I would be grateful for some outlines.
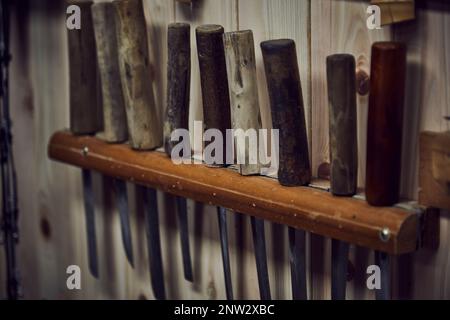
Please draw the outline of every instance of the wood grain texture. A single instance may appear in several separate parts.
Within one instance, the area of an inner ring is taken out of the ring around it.
[[[311,132],[311,40],[311,4],[317,1],[303,0],[243,0],[238,3],[239,22],[238,26],[240,30],[252,29],[256,48],[256,66],[262,127],[272,129],[272,119],[262,56],[259,44],[263,41],[280,38],[289,38],[295,40],[302,89],[307,127],[309,150],[311,150],[311,140],[313,136]],[[291,284],[291,272],[289,264],[284,263],[289,259],[288,235],[285,227],[273,224],[266,228],[266,239],[268,239],[268,250],[269,276],[272,281],[271,295],[276,299],[292,299]],[[307,233],[306,259],[308,291],[311,293],[309,271],[309,237]],[[277,166],[267,174],[276,177],[277,173]],[[269,138],[269,148],[271,143]]]
[[[450,210],[450,132],[437,133],[424,131],[420,134],[420,155],[419,178],[419,203],[424,206],[429,207],[440,208]]]
[[[203,25],[196,28],[196,36],[197,48],[200,71],[202,95],[204,123],[205,130],[214,129],[220,131],[223,138],[226,137],[226,130],[231,128],[231,122],[229,94],[223,38],[224,30],[222,26],[218,25]],[[226,165],[226,140],[222,139],[222,156],[220,157],[214,152],[213,156],[216,162],[211,165],[222,166]],[[204,148],[208,148],[208,142]]]
[[[167,104],[164,122],[164,146],[166,153],[170,156],[173,148],[178,142],[171,142],[171,133],[177,129],[188,129],[189,111],[190,78],[191,72],[191,58],[190,35],[190,25],[185,23],[173,23],[168,26],[168,35],[167,39],[168,53],[168,64],[167,77],[168,81],[167,94]]]
[[[21,7],[14,19],[11,73],[11,96],[16,163],[18,172],[21,216],[19,220],[22,233],[19,255],[26,298],[42,299],[65,298],[118,299],[153,298],[149,281],[140,205],[132,216],[133,243],[139,244],[135,271],[129,269],[122,251],[119,220],[110,199],[107,180],[99,180],[99,175],[93,176],[97,196],[99,251],[103,254],[100,273],[106,276],[97,282],[82,276],[82,291],[73,292],[65,289],[66,266],[75,263],[87,272],[80,178],[78,169],[48,161],[45,147],[52,132],[69,125],[68,56],[63,2],[51,0],[29,1],[29,9]],[[205,0],[188,5],[169,0],[145,0],[148,34],[150,41],[151,78],[159,113],[164,108],[166,96],[166,24],[175,20],[190,22],[193,27],[206,23],[220,23],[229,31],[239,29],[253,29],[255,43],[272,38],[288,37],[296,40],[306,113],[308,113],[307,79],[311,78],[313,131],[313,167],[328,159],[328,120],[325,63],[326,56],[335,53],[352,53],[356,58],[358,67],[369,73],[370,47],[373,41],[391,40],[391,27],[369,31],[365,26],[368,1],[328,0],[243,0],[239,1]],[[417,199],[418,138],[419,130],[445,131],[450,129],[443,117],[449,114],[449,31],[450,12],[444,0],[417,1],[417,21],[393,26],[395,39],[408,43],[408,59],[406,104],[402,169],[402,196]],[[172,298],[225,298],[215,207],[188,203],[189,212],[194,217],[190,226],[197,283],[192,285],[183,281],[174,211],[170,201],[159,193],[158,202],[161,211],[162,246],[168,296]],[[449,266],[450,214],[443,212],[440,220],[441,246],[437,252],[422,250],[412,256],[412,298],[445,299],[450,298]],[[228,219],[233,282],[237,298],[258,298],[249,220],[244,216]],[[287,234],[282,226],[265,224],[273,298],[287,299],[291,298],[289,267],[287,260]],[[366,267],[374,262],[370,251],[361,247],[351,247],[347,294],[349,299],[369,299],[373,296],[366,286]],[[329,263],[323,259],[311,265],[311,297],[317,299],[329,298]],[[357,96],[358,114],[359,186],[364,186],[367,97]],[[200,90],[197,59],[192,60],[191,119],[202,119]],[[263,127],[271,127],[270,112],[266,90],[259,90]],[[260,89],[266,87],[260,49],[256,50],[258,83]],[[312,247],[313,257],[330,256],[327,240],[325,246]],[[41,231],[44,225],[50,226],[50,237],[44,237]],[[196,53],[195,44],[193,40],[192,51]],[[308,55],[311,40],[311,56]]]
[[[281,39],[262,42],[261,45],[272,113],[273,128],[279,130],[279,158],[278,179],[281,185],[292,186],[307,185],[311,179],[311,174],[304,107],[295,46],[295,42],[292,40]]]
[[[383,206],[393,205],[399,201],[400,186],[401,152],[405,87],[406,67],[406,47],[403,43],[395,42],[378,42],[373,45],[372,50],[370,90],[367,139],[366,191],[366,200],[372,205]]]
[[[120,1],[113,1],[116,15],[119,63],[128,124],[128,129],[132,146],[137,149],[153,149],[159,147],[162,143],[162,135],[155,104],[155,100],[150,79],[151,74],[147,35],[145,18],[143,9],[142,0],[124,0]]]
[[[126,145],[110,145],[90,136],[77,137],[67,132],[58,132],[50,139],[48,150],[50,158],[70,164],[98,171],[110,176],[161,189],[165,192],[194,199],[212,205],[219,205],[233,210],[323,235],[394,254],[398,254],[414,250],[416,245],[417,216],[400,209],[371,207],[363,201],[346,198],[334,197],[326,192],[321,192],[307,187],[299,188],[288,188],[277,185],[276,181],[260,177],[243,177],[229,170],[208,168],[203,165],[191,165],[179,166],[174,164],[162,154],[157,152],[136,152]],[[379,232],[386,227],[390,229],[392,236],[386,242],[380,239]],[[82,154],[83,147],[89,147],[89,153]]]
[[[192,201],[188,201],[188,215],[192,217],[189,231],[191,236],[194,276],[196,282],[193,286],[181,285],[178,290],[183,297],[196,299],[205,297],[211,299],[217,298],[226,299],[221,252],[218,230],[216,207],[205,205]],[[206,0],[201,1],[193,1],[191,5],[176,2],[175,9],[176,22],[188,22],[191,26],[192,71],[191,76],[190,109],[190,115],[189,126],[191,134],[191,143],[197,155],[201,146],[193,145],[193,125],[195,120],[203,120],[203,107],[199,68],[199,62],[197,56],[197,45],[195,35],[195,29],[200,25],[213,23],[222,25],[225,31],[232,31],[237,29],[237,12],[236,8],[237,0],[226,1],[220,0]],[[230,260],[234,295],[236,299],[243,297],[258,298],[258,293],[249,219],[244,216],[237,217],[227,214],[227,222],[229,229]],[[172,246],[177,246],[180,239],[176,238],[177,242]],[[176,237],[178,232],[172,232]],[[210,259],[203,259],[206,255]],[[206,237],[211,241],[205,241]],[[178,271],[182,274],[182,268]]]
[[[103,131],[99,136],[109,142],[122,142],[128,139],[128,133],[126,115],[118,60],[115,17],[112,3],[95,3],[91,6],[97,53],[97,59],[100,75],[103,107],[101,105],[103,112]]]
[[[356,193],[357,183],[357,165],[356,100],[355,60],[353,56],[348,54],[336,54],[327,57],[327,82],[328,88],[330,129],[329,127],[330,141],[331,175],[331,191],[334,195],[351,196]]]
[[[232,128],[236,130],[242,129],[245,133],[248,129],[254,129],[256,133],[257,141],[259,141],[258,135],[261,128],[261,121],[258,97],[258,90],[256,74],[255,55],[255,50],[252,31],[248,30],[225,33],[223,38],[225,51],[231,109]],[[260,174],[260,169],[258,153],[259,142],[255,150],[255,145],[251,146],[249,141],[244,137],[244,139],[235,138],[236,159],[242,164],[238,164],[240,174],[245,175]],[[250,153],[252,149],[256,155],[256,159],[251,159]]]
[[[404,129],[402,171],[402,195],[416,199],[418,195],[418,181],[419,151],[418,138],[421,131],[429,131],[440,132],[450,130],[450,123],[443,118],[450,113],[449,77],[450,67],[449,59],[450,55],[450,47],[448,31],[450,24],[450,3],[432,0],[433,1],[417,1],[417,20],[421,23],[408,23],[396,25],[394,29],[395,40],[406,42],[408,47],[407,66],[406,100],[405,105],[409,107],[404,116]],[[448,248],[444,243],[448,243],[450,234],[450,218],[449,211],[441,210],[440,227],[440,247],[438,251],[422,250],[414,255],[411,262],[412,272],[411,296],[416,299],[447,299],[450,294],[450,287],[448,279],[448,268],[450,264],[450,254]]]
[[[79,134],[91,134],[101,130],[102,126],[101,107],[98,103],[97,98],[99,88],[97,74],[98,67],[96,59],[96,51],[92,15],[91,11],[92,1],[69,1],[68,4],[74,4],[80,7],[82,28],[73,30],[67,29],[68,39],[69,66],[70,88],[70,127],[73,132]]]
[[[390,27],[384,27],[379,30],[369,30],[366,25],[368,3],[364,1],[357,1],[313,0],[311,4],[311,69],[312,129],[312,163],[313,175],[317,175],[317,170],[321,163],[329,162],[328,109],[325,60],[328,55],[339,53],[345,53],[352,54],[356,60],[356,67],[370,74],[371,45],[376,41],[392,40],[392,32]],[[313,290],[312,295],[313,299],[329,299],[331,290],[331,265],[330,261],[331,253],[331,243],[327,238],[326,240],[315,237],[311,242],[311,251],[324,253],[312,256],[311,269],[312,286]],[[372,298],[371,292],[367,289],[365,282],[366,275],[364,270],[358,266],[371,264],[372,255],[366,249],[350,247],[350,258],[355,267],[355,281],[347,284],[347,295],[349,299],[368,299]],[[358,166],[358,186],[363,187],[365,183],[368,96],[358,96],[357,101]]]

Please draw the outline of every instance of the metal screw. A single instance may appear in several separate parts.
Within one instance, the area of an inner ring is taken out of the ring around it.
[[[86,145],[82,150],[82,152],[83,156],[87,156],[89,152],[89,149]]]
[[[380,232],[379,236],[380,236],[381,241],[386,242],[388,242],[390,238],[390,232],[389,228],[385,228],[387,227],[383,228]]]

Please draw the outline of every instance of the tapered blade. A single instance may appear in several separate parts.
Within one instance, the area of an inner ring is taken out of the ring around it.
[[[187,206],[187,202],[185,198],[181,197],[176,197],[177,205],[177,211],[179,223],[180,235],[182,254],[184,272],[184,276],[187,281],[193,282],[193,278],[192,265],[190,251],[188,227]]]
[[[91,171],[86,169],[82,169],[82,176],[83,192],[85,213],[86,227],[87,234],[88,254],[88,259],[89,269],[91,273],[95,278],[99,278],[98,265],[98,259],[96,241],[95,214],[94,216],[94,197],[93,193]]]
[[[390,256],[386,253],[375,251],[375,262],[380,268],[381,276],[381,288],[375,291],[377,301],[378,300],[391,300],[391,281]]]
[[[151,282],[152,288],[156,299],[163,300],[166,298],[164,281],[163,267],[162,262],[161,246],[157,200],[157,193],[155,189],[143,187],[139,187],[144,195],[144,205],[145,215],[146,233],[149,263]]]
[[[291,278],[292,292],[293,300],[307,300],[306,266],[306,258],[305,231],[289,227],[288,229],[289,245],[289,254],[291,269]]]
[[[259,219],[252,216],[251,221],[252,230],[255,255],[260,296],[261,300],[271,300],[270,288],[268,272],[267,259],[265,241],[264,220]]]
[[[128,202],[126,182],[122,180],[114,178],[114,184],[116,192],[116,200],[120,218],[122,238],[124,249],[128,260],[131,266],[134,267],[133,255],[131,234],[131,230],[129,220]]]
[[[228,300],[233,300],[233,294],[231,274],[230,262],[228,242],[227,226],[226,215],[226,209],[222,207],[217,207],[218,215],[219,228],[221,249],[222,254],[224,275],[226,291],[226,295]]]
[[[332,285],[331,294],[332,300],[345,300],[346,296],[346,288],[348,265],[348,259],[349,247],[348,243],[338,240],[332,239]]]

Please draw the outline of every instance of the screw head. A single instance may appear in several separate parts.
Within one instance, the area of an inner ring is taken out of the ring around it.
[[[89,152],[89,149],[86,145],[84,148],[83,146],[82,152],[83,156],[87,156]]]
[[[390,232],[389,228],[386,228],[386,227],[381,230],[380,229],[380,234],[379,234],[381,241],[386,242],[388,242],[390,238]]]

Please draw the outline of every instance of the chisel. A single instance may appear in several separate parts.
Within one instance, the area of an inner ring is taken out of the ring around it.
[[[161,300],[166,299],[164,280],[164,276],[162,260],[161,245],[159,225],[159,221],[157,199],[157,193],[155,189],[141,186],[137,187],[141,190],[144,199],[145,217],[146,233],[149,265],[152,288],[156,299]]]
[[[349,54],[336,54],[327,57],[326,63],[329,109],[329,133],[331,168],[331,193],[336,196],[346,196],[351,197],[356,193],[357,185],[357,170],[358,166],[357,147],[357,125],[356,102],[356,70],[354,57]],[[333,239],[332,242],[332,279],[331,296],[333,300],[344,300],[346,295],[347,270],[349,246],[347,243]]]
[[[278,180],[282,186],[301,186],[308,185],[311,179],[311,174],[305,115],[295,42],[289,39],[279,39],[262,42],[261,45],[272,116],[273,128],[279,130],[279,157]],[[290,240],[290,252],[293,299],[306,299],[306,293],[305,235],[303,231],[289,228]]]
[[[223,37],[225,52],[229,91],[230,95],[232,128],[235,130],[241,129],[242,135],[249,129],[255,129],[256,137],[258,139],[258,130],[261,129],[261,122],[256,73],[256,64],[253,34],[250,30],[225,33]],[[267,267],[264,228],[264,221],[252,217],[251,220],[254,240],[257,268],[260,290],[260,295],[262,299],[270,299],[270,291]],[[241,139],[235,136],[235,145],[238,170],[241,175],[256,175],[260,173],[260,167],[257,153],[252,157],[250,147],[250,142],[246,143],[246,137],[243,135]]]
[[[167,45],[168,49],[167,94],[167,103],[164,122],[164,148],[167,155],[171,157],[173,148],[178,142],[172,141],[171,136],[172,132],[177,129],[184,129],[188,131],[190,85],[191,63],[190,30],[190,25],[185,23],[173,23],[168,25]],[[187,199],[177,196],[176,199],[181,244],[184,275],[185,279],[192,282],[193,280],[193,275],[189,241],[187,207]],[[191,158],[190,154],[181,156],[187,158]]]
[[[103,113],[103,131],[96,135],[101,139],[111,143],[118,143],[126,141],[128,136],[126,117],[117,56],[117,42],[115,30],[115,18],[113,5],[110,3],[96,3],[91,6],[93,20],[98,62],[102,91]],[[131,265],[133,265],[133,257],[130,226],[128,216],[128,203],[126,186],[125,182],[114,178],[113,181],[117,204],[119,211],[121,226],[122,240],[127,258]]]
[[[226,130],[231,128],[230,105],[226,65],[223,41],[222,37],[224,33],[223,27],[219,25],[203,25],[196,28],[196,39],[197,43],[200,72],[202,94],[204,121],[205,129],[218,129],[222,134],[223,138],[223,157],[216,164],[208,163],[213,167],[224,167],[226,164]],[[228,300],[233,298],[229,260],[229,253],[226,233],[226,210],[219,207],[218,212],[219,228],[223,262],[224,275],[226,286],[226,293]]]
[[[97,134],[99,138],[110,143],[119,143],[127,140],[128,134],[123,96],[118,63],[117,58],[117,42],[115,30],[115,19],[113,7],[111,3],[98,3],[91,6],[93,21],[96,47],[101,86],[103,110],[103,131]],[[128,203],[126,185],[124,181],[114,178],[113,183],[117,205],[119,211],[122,239],[125,253],[129,262],[133,267],[133,257],[131,235],[128,213]]]
[[[369,204],[375,206],[391,206],[398,202],[399,196],[403,116],[406,70],[406,47],[403,43],[395,42],[380,42],[373,44],[372,49],[369,104],[367,138],[366,188],[366,198]],[[389,256],[383,253],[375,252],[382,275],[382,288],[377,294],[377,298],[386,299],[390,298],[389,273]]]
[[[97,65],[95,57],[96,53],[95,42],[91,10],[92,1],[70,1],[69,4],[79,5],[81,12],[81,29],[68,30],[69,74],[70,100],[70,129],[73,134],[78,135],[91,135],[102,130],[101,108],[97,100],[98,96]],[[82,169],[82,178],[87,237],[89,270],[94,277],[99,278],[98,266],[94,205],[94,198],[92,186],[92,179],[90,170]]]
[[[150,68],[146,24],[143,8],[142,0],[117,0],[112,2],[115,10],[116,30],[118,50],[118,59],[121,82],[125,105],[130,145],[134,150],[152,150],[162,145],[162,135],[160,131],[151,81],[151,72]],[[131,235],[127,227],[128,215],[128,209],[126,205],[126,187],[125,182],[116,179],[115,186],[119,193],[118,202],[122,222],[122,232],[124,243],[130,263],[132,263]]]

